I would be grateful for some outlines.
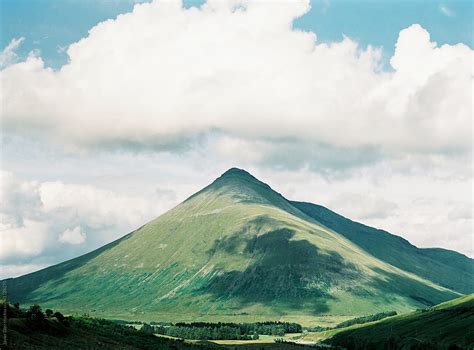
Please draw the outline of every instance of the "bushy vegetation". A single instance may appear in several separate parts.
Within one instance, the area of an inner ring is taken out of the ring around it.
[[[44,313],[40,305],[36,304],[32,305],[26,310],[22,310],[17,303],[13,305],[9,304],[5,305],[2,301],[0,304],[0,308],[2,311],[6,308],[7,319],[21,319],[24,325],[28,330],[33,332],[38,331],[55,335],[63,335],[67,333],[67,329],[70,326],[68,317],[67,318],[59,312],[47,309]],[[2,316],[3,318],[3,311]]]
[[[121,325],[111,321],[103,319],[80,317],[73,319],[72,324],[83,331],[93,334],[97,337],[106,338],[111,338],[121,344],[127,344],[140,349],[175,348],[187,347],[187,344],[181,341],[157,337],[153,335],[152,331],[145,329],[138,330],[132,327]]]
[[[366,316],[363,316],[355,318],[339,323],[335,328],[343,328],[356,324],[362,324],[366,323],[380,320],[389,317],[398,315],[396,314],[398,313],[394,311],[391,311],[387,312],[383,312],[370,315]]]
[[[313,326],[311,327],[304,327],[304,331],[311,332],[321,332],[326,331],[332,329],[334,329],[334,327],[327,327],[317,326]]]
[[[287,333],[302,333],[302,326],[296,323],[280,322],[235,323],[220,323],[196,322],[194,323],[178,323],[168,326],[162,326],[144,325],[142,329],[148,332],[154,329],[154,333],[181,338],[189,339],[208,340],[247,340],[258,339],[258,335],[269,335],[282,336]]]
[[[6,309],[7,323],[7,346],[1,348],[10,349],[114,349],[132,349],[197,350],[216,349],[217,347],[211,344],[188,344],[181,340],[175,340],[153,335],[147,327],[141,331],[135,328],[104,319],[92,318],[85,316],[64,316],[60,312],[48,309],[43,312],[42,308],[36,304],[26,309],[21,309],[18,304],[13,305],[0,303],[2,318]]]

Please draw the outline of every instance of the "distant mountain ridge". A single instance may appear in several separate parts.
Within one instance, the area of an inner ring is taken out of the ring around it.
[[[460,254],[446,250],[418,249],[400,237],[353,222],[323,207],[309,203],[290,201],[244,170],[232,168],[209,185],[166,213],[122,238],[88,254],[34,273],[8,280],[9,297],[12,302],[29,303],[37,302],[47,307],[73,312],[85,312],[95,316],[128,319],[172,321],[217,320],[308,320],[321,315],[357,315],[389,310],[404,311],[435,304],[473,291],[474,261]]]
[[[474,289],[474,270],[472,260],[464,255],[457,252],[439,248],[419,248],[413,245],[403,238],[391,234],[383,230],[373,228],[346,218],[322,206],[310,203],[291,201],[294,206],[327,227],[339,233],[371,254],[379,259],[404,270],[418,275],[450,289],[458,291],[464,294],[470,294]],[[374,239],[380,240],[379,244],[375,244]]]

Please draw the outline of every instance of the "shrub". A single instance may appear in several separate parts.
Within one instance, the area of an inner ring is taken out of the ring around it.
[[[63,314],[57,311],[55,313],[54,311],[53,318],[54,316],[57,320],[61,322],[65,320],[65,318]]]
[[[31,306],[27,312],[27,318],[31,319],[29,320],[41,321],[45,319],[45,316],[41,308],[38,304],[35,304]]]
[[[145,323],[144,323],[140,329],[143,332],[149,334],[154,334],[155,332],[155,328],[149,324]]]

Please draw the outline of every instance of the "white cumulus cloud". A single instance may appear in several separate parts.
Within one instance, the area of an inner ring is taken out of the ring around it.
[[[163,199],[163,194],[158,192],[147,197],[139,197],[102,189],[92,186],[56,182],[26,181],[17,178],[12,172],[0,171],[0,266],[8,270],[25,272],[20,266],[42,266],[68,259],[96,248],[122,236],[157,216],[164,209],[154,203],[159,195]]]
[[[34,132],[76,148],[96,146],[113,147],[178,147],[195,138],[217,131],[226,138],[221,144],[221,151],[226,152],[240,142],[263,142],[256,157],[268,150],[266,143],[294,139],[342,148],[376,147],[388,153],[470,151],[472,110],[472,50],[464,44],[439,46],[430,40],[430,34],[418,24],[401,30],[391,62],[393,72],[381,70],[381,50],[372,47],[362,48],[350,38],[330,44],[317,42],[315,33],[294,29],[291,22],[309,10],[309,2],[209,1],[199,8],[184,9],[179,1],[158,1],[136,5],[132,12],[101,23],[90,30],[88,36],[68,47],[69,63],[57,71],[45,67],[41,57],[31,56],[23,62],[11,65],[0,72],[2,113],[5,129],[14,133]],[[229,138],[243,140],[230,145]]]
[[[67,243],[75,245],[84,243],[86,239],[86,235],[83,231],[82,233],[80,226],[76,226],[75,228],[71,229],[66,229],[59,237],[59,241],[63,243]]]
[[[25,257],[30,257],[39,255],[43,250],[46,243],[48,227],[46,223],[25,219],[21,225],[15,225],[8,222],[8,218],[4,218],[3,214],[0,218],[3,222],[0,222],[0,240],[1,244],[0,251],[0,260],[11,258],[15,258],[20,256]]]

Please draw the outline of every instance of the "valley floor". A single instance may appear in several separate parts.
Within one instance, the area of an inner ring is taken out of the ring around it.
[[[325,323],[330,326],[320,331],[304,331],[300,333],[287,333],[283,335],[259,335],[258,339],[250,340],[186,340],[153,333],[156,328],[146,331],[144,325],[136,323],[127,325],[117,323],[109,320],[75,316],[65,317],[58,313],[47,312],[43,313],[39,307],[25,311],[11,305],[7,307],[8,349],[121,349],[212,350],[223,349],[227,350],[312,349],[344,349],[353,350],[376,349],[435,349],[445,350],[474,349],[474,293],[432,307],[411,312],[361,324],[354,324],[344,327],[334,328],[334,319],[329,318]],[[369,320],[373,320],[376,315],[369,316]]]

